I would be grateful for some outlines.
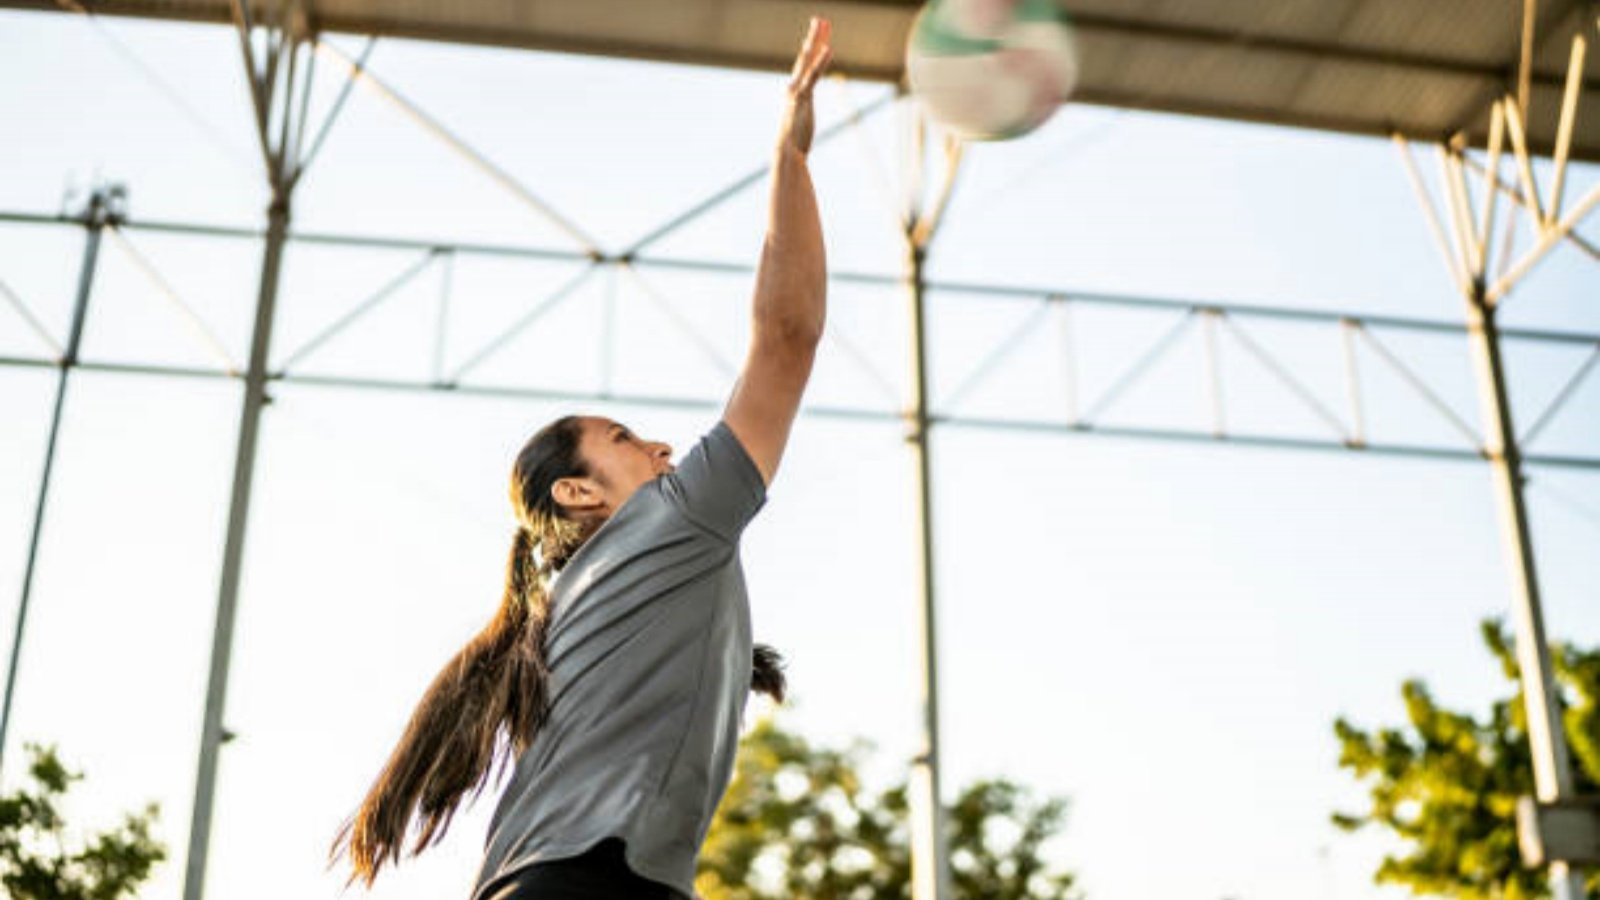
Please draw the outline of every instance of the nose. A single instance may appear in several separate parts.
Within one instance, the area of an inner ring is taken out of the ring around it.
[[[664,442],[653,442],[651,445],[651,454],[657,458],[664,460],[670,460],[672,447]]]

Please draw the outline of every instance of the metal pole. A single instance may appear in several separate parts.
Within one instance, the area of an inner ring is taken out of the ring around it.
[[[113,197],[120,197],[120,188],[96,189],[90,197],[81,221],[86,230],[85,248],[67,345],[57,364],[58,372],[53,411],[30,540],[9,660],[3,704],[0,708],[0,769],[2,769],[26,621],[30,602],[44,518],[52,477],[70,371],[77,362],[103,232],[118,213],[113,207]]]
[[[944,900],[950,896],[944,811],[941,803],[940,777],[935,570],[931,484],[930,419],[927,403],[927,380],[924,267],[926,248],[908,235],[907,282],[911,307],[913,378],[912,406],[907,414],[908,434],[917,472],[917,517],[919,532],[921,653],[923,681],[923,730],[921,751],[913,758],[911,775],[912,895],[915,900]]]
[[[1489,304],[1481,275],[1466,298],[1470,350],[1478,380],[1486,449],[1489,456],[1512,581],[1516,594],[1516,651],[1521,674],[1537,798],[1546,803],[1573,797],[1573,779],[1542,615],[1533,549],[1524,500],[1521,458],[1507,395],[1494,308]],[[1552,861],[1549,874],[1553,900],[1580,900],[1584,895],[1582,878],[1564,862]]]
[[[232,735],[222,726],[246,528],[261,413],[267,402],[268,359],[280,270],[289,221],[289,187],[274,185],[274,196],[268,210],[268,226],[240,428],[210,668],[184,888],[183,900],[201,900],[203,888],[220,747]]]

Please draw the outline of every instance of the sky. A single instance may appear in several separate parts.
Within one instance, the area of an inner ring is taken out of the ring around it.
[[[1337,767],[1336,716],[1368,728],[1401,721],[1400,682],[1423,677],[1443,703],[1480,712],[1507,690],[1476,634],[1480,619],[1510,613],[1512,597],[1488,467],[1478,463],[949,425],[937,426],[932,445],[945,792],[996,774],[1070,801],[1065,829],[1048,849],[1093,898],[1399,898],[1370,882],[1386,839],[1336,831],[1328,814],[1361,809],[1363,789]],[[438,667],[493,615],[514,523],[504,494],[513,452],[538,425],[574,408],[602,412],[684,450],[711,425],[743,350],[751,276],[639,266],[639,276],[600,271],[474,370],[464,383],[689,399],[685,407],[407,393],[280,383],[264,416],[236,630],[207,886],[215,898],[336,897],[341,880],[321,867],[336,825],[359,801]],[[931,280],[1460,321],[1463,315],[1391,142],[1069,104],[1032,136],[970,148],[927,268]],[[165,900],[180,892],[241,393],[234,382],[76,371],[71,377],[0,787],[16,787],[22,741],[51,741],[87,777],[69,811],[89,826],[156,799],[172,856],[141,896]],[[783,82],[775,75],[382,40],[370,61],[379,76],[614,251],[763,163],[775,133]],[[214,27],[0,12],[0,211],[48,214],[74,209],[96,179],[126,184],[133,219],[261,228],[266,195],[233,34]],[[903,774],[919,733],[915,476],[900,423],[805,414],[743,551],[757,638],[786,652],[794,701],[784,720],[821,743],[872,742],[868,773],[882,784]],[[417,380],[458,367],[580,270],[575,263],[294,245],[286,258],[273,358],[304,374]],[[929,296],[930,392],[944,415],[1052,422],[1088,408],[1178,315],[933,288]],[[297,230],[573,249],[564,235],[373,94],[357,89],[308,172],[292,209]],[[833,272],[897,276],[902,260],[892,215],[907,108],[898,103],[816,148],[812,158]],[[1527,496],[1550,635],[1582,644],[1600,643],[1600,474],[1532,466]],[[908,397],[907,300],[898,286],[836,282],[809,406],[894,413]],[[219,355],[110,238],[102,247],[83,350],[85,359],[218,368]],[[214,332],[228,360],[247,358],[260,242],[128,231],[127,242]],[[14,621],[55,385],[50,369],[4,365],[0,383],[0,622]],[[0,223],[0,278],[61,341],[83,253],[82,230]],[[1193,329],[1101,418],[1102,423],[1205,431],[1212,423],[1201,331]],[[1329,431],[1224,329],[1219,356],[1229,432],[1327,439]],[[1504,303],[1502,325],[1600,334],[1593,260],[1560,248]],[[1359,363],[1367,435],[1376,443],[1465,448],[1453,426],[1364,345]],[[370,896],[387,900],[467,894],[496,792],[492,786],[438,847],[382,876]],[[766,191],[760,183],[651,247],[654,257],[753,264],[760,244]],[[1348,425],[1342,349],[1334,328],[1237,319]],[[1374,330],[1458,415],[1477,428],[1476,388],[1463,338]],[[1505,344],[1516,421],[1535,419],[1593,348]],[[1592,456],[1600,441],[1600,378],[1588,379],[1527,452]],[[884,87],[830,80],[818,90],[823,128],[884,96]],[[314,337],[400,273],[423,266],[367,318],[296,358]],[[0,359],[50,359],[49,348],[0,305]],[[313,87],[313,110],[327,111],[341,83],[326,60]],[[1598,181],[1587,165],[1570,174],[1569,199]]]

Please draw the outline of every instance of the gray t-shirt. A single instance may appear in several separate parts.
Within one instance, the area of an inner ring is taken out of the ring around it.
[[[473,900],[482,897],[492,881],[533,863],[577,855],[609,835],[625,839],[627,863],[634,872],[692,898],[696,857],[732,773],[752,667],[750,610],[738,553],[739,534],[766,500],[762,475],[726,423],[720,421],[682,459],[676,470],[641,486],[577,551],[551,586],[552,618],[546,641],[551,703],[548,719],[515,766],[491,822]]]

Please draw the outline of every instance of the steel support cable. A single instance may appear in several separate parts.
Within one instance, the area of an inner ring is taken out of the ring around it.
[[[837,321],[827,323],[823,333],[823,339],[837,346],[883,393],[885,399],[891,407],[897,407],[900,402],[899,391],[893,383],[877,366],[867,353],[851,339],[847,337]]]
[[[1060,142],[1027,167],[978,200],[965,210],[967,214],[986,208],[1001,197],[1063,158],[1067,150],[1081,151],[1085,147],[1102,141],[1121,125],[1130,110],[1144,108],[1158,95],[1169,92],[1171,81],[1165,84],[1148,86],[1144,90],[1119,100],[1113,118],[1088,131],[1063,137]],[[1239,50],[1261,43],[1262,37],[1243,29],[1236,29],[1226,36],[1219,34],[1209,35],[1204,49],[1192,55],[1185,72],[1191,76],[1198,69],[1209,68],[1235,61]],[[1308,79],[1304,76],[1289,93],[1286,106],[1293,107]]]
[[[311,94],[316,75],[315,66],[317,55],[314,47],[307,51],[306,72],[300,83],[301,93],[298,118],[299,123],[292,146],[283,149],[293,168],[288,174],[288,183],[292,186],[299,176],[303,145],[309,119]]]
[[[1600,510],[1589,506],[1561,490],[1552,487],[1544,478],[1526,478],[1525,483],[1527,487],[1556,501],[1575,516],[1600,530]]]
[[[1318,400],[1315,394],[1289,373],[1286,368],[1255,341],[1230,317],[1213,310],[1214,315],[1229,329],[1236,339],[1303,402],[1325,422],[1343,442],[1352,443],[1352,437],[1340,419]]]
[[[268,97],[274,96],[278,88],[280,68],[288,69],[282,82],[286,90],[294,85],[293,73],[299,42],[290,32],[291,22],[291,10],[299,0],[276,0],[276,22],[267,28],[266,36],[268,53],[267,68],[264,74],[264,83],[268,85]],[[288,140],[288,126],[293,118],[294,101],[291,94],[282,106],[283,112],[283,128],[277,148],[277,157],[280,173],[284,173],[284,165],[287,160],[287,152],[291,145]],[[284,67],[284,60],[287,53],[288,65]]]
[[[445,383],[454,386],[470,371],[480,365],[500,350],[546,314],[560,305],[590,278],[600,264],[590,263],[501,334],[476,351],[449,376]]]
[[[4,280],[0,278],[0,297],[4,297],[39,338],[50,348],[53,355],[59,358],[65,356],[65,350],[50,334],[48,330],[33,314],[17,294],[8,286]]]
[[[596,259],[605,256],[594,239],[515,178],[472,147],[419,107],[376,76],[370,68],[359,68],[356,63],[331,43],[319,41],[316,47],[329,53],[349,69],[353,78],[369,87],[408,116],[422,128],[439,139],[493,180],[544,217]]]
[[[668,298],[647,281],[636,268],[626,263],[619,263],[622,269],[680,332],[688,338],[714,367],[730,378],[737,375],[737,368],[723,356],[719,348],[675,308]]]
[[[1576,391],[1597,363],[1600,363],[1600,343],[1597,343],[1593,351],[1557,393],[1547,407],[1537,418],[1534,423],[1519,440],[1519,445],[1529,445],[1554,417]]]
[[[253,44],[253,33],[254,27],[246,0],[231,0],[230,6],[241,47],[241,54],[256,120],[255,131],[267,170],[269,183],[278,184],[278,173],[273,165],[274,155],[269,144],[268,129],[268,97],[258,72]]]
[[[410,282],[437,259],[440,253],[436,251],[429,251],[387,282],[375,292],[283,359],[277,367],[280,372],[288,370],[365,315],[383,303]]]
[[[886,165],[873,144],[863,124],[865,120],[849,86],[849,81],[841,76],[834,75],[832,80],[841,85],[841,90],[852,113],[845,119],[852,126],[850,130],[856,135],[858,145],[867,166],[871,171],[870,178],[877,187],[879,196],[889,214],[894,220],[898,228],[903,231],[906,225],[903,213],[895,199],[891,183],[892,179]]]
[[[1124,108],[1104,111],[1112,118],[1089,129],[1064,135],[1058,142],[1003,182],[963,207],[963,216],[970,216],[988,208],[1014,191],[1017,187],[1034,179],[1042,172],[1064,159],[1068,151],[1079,152],[1104,140],[1115,133],[1126,117],[1129,110]]]
[[[116,224],[111,224],[105,229],[119,249],[136,266],[161,296],[175,308],[197,337],[217,358],[229,374],[240,374],[244,370],[231,356],[224,341],[194,308],[184,301],[178,293],[149,260],[127,238]]]
[[[886,104],[891,104],[895,98],[893,92],[865,107],[858,104],[849,88],[849,80],[834,75],[850,108],[850,113],[836,126],[824,131],[813,143],[817,146],[846,128],[856,133],[863,154],[877,179],[881,196],[889,213],[903,229],[905,222],[888,191],[889,176],[881,159],[870,142],[863,124],[869,114]],[[891,405],[899,403],[896,388],[863,350],[846,336],[836,321],[823,330],[823,339],[835,345],[880,389]],[[639,241],[623,254],[625,260],[643,265],[645,261],[633,258],[632,254],[647,244],[672,231],[754,183],[749,175],[713,196],[713,202],[704,202]],[[764,168],[752,174],[763,177],[768,170]]]
[[[771,165],[763,164],[710,195],[683,212],[653,229],[627,246],[618,256],[622,260],[635,261],[639,252],[713,209],[767,177]],[[850,116],[818,132],[813,141],[813,149],[830,140],[852,126],[854,121],[870,115],[892,103],[894,96],[890,93],[860,109],[853,111]]]
[[[1092,423],[1124,392],[1142,377],[1151,366],[1162,357],[1194,321],[1198,307],[1192,307],[1137,360],[1121,376],[1090,408],[1082,418],[1083,423]]]
[[[1061,141],[1023,170],[990,191],[964,211],[971,213],[985,208],[1066,156],[1067,151],[1079,152],[1102,141],[1115,133],[1131,110],[1142,109],[1172,86],[1170,81],[1164,85],[1152,85],[1125,98],[1118,98],[1114,119],[1097,125],[1092,130],[1062,137]],[[1320,58],[1331,48],[1287,48],[1244,29],[1235,29],[1227,35],[1220,32],[1189,32],[1188,37],[1197,38],[1206,47],[1191,56],[1187,74],[1194,74],[1195,70],[1235,61],[1238,51],[1263,45],[1275,51],[1309,51]],[[1293,107],[1309,81],[1310,68],[1287,93],[1284,106]],[[1117,26],[1128,27],[1132,23],[1106,21],[1101,24],[1117,31]],[[1330,34],[1338,34],[1342,21],[1330,28]],[[1354,16],[1355,5],[1345,19]]]
[[[1357,322],[1357,328],[1360,334],[1381,358],[1432,406],[1439,412],[1459,431],[1465,436],[1473,447],[1483,453],[1484,442],[1481,436],[1466,422],[1439,396],[1364,326]]]
[[[966,377],[940,402],[929,404],[953,412],[959,405],[960,400],[982,383],[1004,359],[1028,337],[1037,331],[1036,325],[1049,311],[1055,298],[1046,295],[1039,303],[1020,323],[1003,337],[989,353],[985,355]]]
[[[228,138],[184,97],[183,93],[173,86],[126,44],[93,12],[75,0],[56,0],[57,5],[69,12],[82,15],[99,35],[122,59],[136,70],[160,94],[175,106],[191,124],[198,128],[222,155],[238,166],[248,168],[247,153]]]
[[[294,168],[289,177],[289,183],[292,188],[320,151],[351,93],[359,74],[365,71],[377,41],[377,36],[370,36],[354,64],[347,69],[346,77],[335,100],[305,155],[301,156],[298,149],[303,140],[309,107],[309,85],[311,78],[307,79],[306,95],[302,99],[301,131],[297,138]],[[309,72],[314,75],[314,62],[317,56],[314,46]]]

